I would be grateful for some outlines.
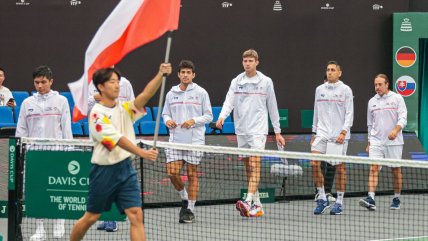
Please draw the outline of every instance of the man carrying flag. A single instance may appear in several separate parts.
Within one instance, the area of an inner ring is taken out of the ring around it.
[[[158,74],[149,82],[144,90],[134,101],[122,102],[115,101],[118,96],[120,75],[114,68],[106,68],[118,63],[122,58],[135,49],[158,38],[168,31],[172,31],[178,28],[180,0],[121,0],[117,6],[101,26],[90,43],[85,55],[84,74],[80,80],[68,84],[75,103],[73,114],[73,122],[85,118],[88,111],[88,86],[91,82],[91,77],[102,97],[101,101],[94,106],[89,119],[91,136],[95,143],[94,153],[92,159],[94,166],[90,178],[89,196],[87,210],[82,218],[76,222],[70,237],[71,241],[81,240],[90,226],[94,224],[104,210],[109,209],[114,199],[122,212],[126,213],[131,223],[131,241],[138,241],[146,240],[143,221],[140,192],[135,175],[135,171],[129,163],[129,158],[134,154],[150,160],[156,160],[158,152],[157,150],[146,151],[137,147],[135,143],[135,136],[132,123],[145,114],[144,106],[155,93],[159,87],[165,80],[165,76],[171,74],[171,67],[168,63],[171,39],[169,36],[164,64],[161,64]],[[122,181],[114,169],[121,167],[123,172],[130,177],[132,181]],[[112,174],[105,174],[119,187],[105,186],[102,182],[104,174],[108,172]],[[118,191],[109,193],[102,191],[101,196],[93,195],[101,192],[104,187]]]
[[[75,223],[69,241],[81,241],[87,231],[99,218],[103,211],[109,211],[114,201],[120,212],[126,214],[131,224],[130,229],[131,241],[137,241],[146,240],[143,219],[141,191],[136,172],[131,162],[133,154],[149,160],[156,161],[158,150],[144,150],[135,145],[136,138],[133,127],[133,123],[146,114],[144,107],[149,100],[156,92],[162,81],[162,76],[171,74],[171,65],[165,63],[160,66],[158,73],[146,86],[134,101],[118,102],[120,74],[115,68],[99,69],[93,76],[93,82],[101,96],[100,102],[95,104],[90,114],[89,119],[90,136],[94,143],[94,148],[91,160],[91,167],[87,209],[84,215]]]

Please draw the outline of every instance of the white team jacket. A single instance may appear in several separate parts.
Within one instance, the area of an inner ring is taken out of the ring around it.
[[[389,140],[388,137],[389,133],[399,124],[403,129],[407,123],[407,109],[404,100],[402,96],[391,91],[381,97],[377,94],[372,98],[368,102],[367,116],[368,138],[371,145],[400,145],[404,144],[402,132],[401,130],[394,140]]]
[[[21,106],[20,113],[17,125],[16,133],[16,137],[52,138],[59,139],[73,139],[71,128],[71,118],[69,106],[67,99],[56,91],[51,91],[43,96],[37,93],[25,99]]]
[[[119,96],[116,100],[122,102],[127,101],[134,100],[135,98],[133,88],[129,80],[122,76],[119,81],[120,87]],[[88,87],[88,113],[90,113],[91,109],[92,109],[96,102],[93,96],[98,93],[98,91],[93,83],[94,82],[91,82]]]
[[[164,107],[162,113],[163,118],[165,125],[168,120],[172,120],[176,122],[178,126],[175,128],[169,130],[170,134],[170,142],[193,144],[205,144],[205,124],[211,122],[213,118],[209,96],[206,90],[195,83],[191,83],[184,92],[179,87],[179,85],[175,86],[167,93]],[[193,119],[195,122],[195,126],[189,129],[181,128],[180,125],[189,119]]]
[[[338,82],[332,84],[327,82],[317,87],[315,95],[314,111],[312,132],[315,132],[317,136],[319,136],[329,140],[335,140],[339,135],[342,130],[346,130],[347,132],[345,139],[350,140],[350,129],[353,124],[354,111],[353,100],[353,94],[351,88],[339,80]]]
[[[268,111],[275,133],[281,133],[277,103],[272,80],[257,70],[257,77],[255,82],[249,82],[247,77],[245,79],[245,72],[240,74],[235,78],[232,81],[220,114],[221,118],[226,119],[234,109],[235,134],[239,135],[268,135]]]

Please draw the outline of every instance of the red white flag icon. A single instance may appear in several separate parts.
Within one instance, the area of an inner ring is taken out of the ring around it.
[[[92,75],[97,69],[109,67],[119,62],[122,58],[135,49],[160,37],[167,31],[175,30],[178,28],[180,5],[180,0],[122,0],[108,17],[98,30],[85,53],[84,75],[78,80],[68,84],[70,90],[72,94],[75,104],[73,112],[73,121],[77,121],[84,118],[87,114],[88,108],[88,87],[92,79]]]

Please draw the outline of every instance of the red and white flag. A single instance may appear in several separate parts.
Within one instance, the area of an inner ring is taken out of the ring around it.
[[[73,112],[73,121],[77,121],[86,117],[88,109],[88,87],[92,79],[93,73],[98,69],[108,67],[118,63],[122,58],[135,49],[160,37],[167,31],[175,30],[178,28],[180,5],[180,0],[122,0],[108,17],[98,30],[85,53],[84,75],[78,80],[68,84],[70,90],[72,94],[75,104]]]

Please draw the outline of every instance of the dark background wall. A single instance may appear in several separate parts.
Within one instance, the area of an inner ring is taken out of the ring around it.
[[[353,131],[366,131],[366,105],[370,97],[374,95],[372,80],[374,75],[381,72],[391,75],[392,67],[392,12],[418,11],[428,6],[424,1],[356,0],[352,1],[342,0],[280,0],[282,11],[273,11],[275,0],[228,0],[232,5],[225,9],[222,4],[226,0],[182,0],[180,27],[173,37],[171,62],[175,67],[181,59],[189,59],[194,61],[197,67],[197,77],[195,81],[205,88],[210,94],[212,105],[218,106],[222,105],[231,80],[242,71],[241,58],[242,52],[249,48],[254,48],[259,52],[260,60],[259,70],[273,78],[279,107],[289,109],[289,132],[300,132],[300,109],[313,109],[314,91],[316,86],[322,83],[326,62],[333,59],[339,61],[343,67],[343,75],[342,80],[352,88],[355,96],[355,119]],[[43,64],[51,66],[54,72],[54,90],[68,91],[66,83],[77,80],[82,74],[85,51],[97,29],[119,1],[115,0],[79,0],[77,5],[71,5],[71,0],[10,0],[0,2],[0,27],[1,31],[0,44],[0,66],[6,70],[5,86],[15,90],[33,90],[31,74],[34,67]],[[159,63],[163,60],[166,42],[164,37],[129,54],[118,66],[124,74],[133,84],[136,93],[140,91],[157,70]],[[168,81],[167,89],[178,82],[175,73]],[[380,4],[379,10],[372,9],[374,4]],[[157,99],[149,104],[156,105]]]

